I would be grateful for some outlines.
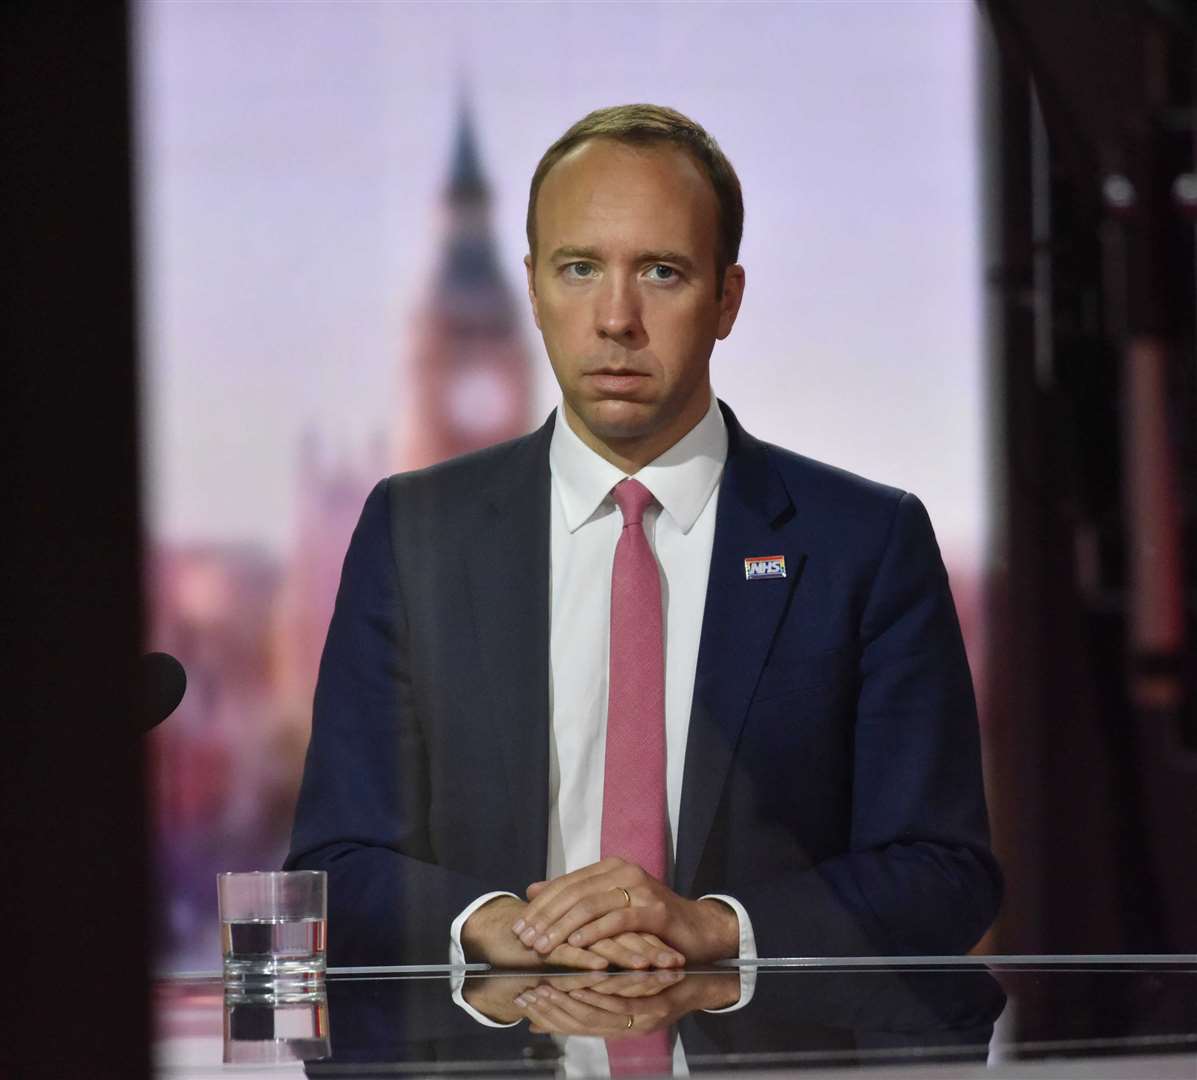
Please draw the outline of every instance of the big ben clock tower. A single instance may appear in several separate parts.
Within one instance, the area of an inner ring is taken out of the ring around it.
[[[404,416],[398,468],[417,469],[525,433],[531,429],[532,380],[529,357],[520,333],[515,299],[496,257],[490,221],[490,191],[483,176],[469,110],[464,105],[460,111],[449,178],[444,192],[445,230],[443,246],[429,297],[414,319],[414,340],[402,381]]]

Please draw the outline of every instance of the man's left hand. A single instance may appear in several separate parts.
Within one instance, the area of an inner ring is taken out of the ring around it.
[[[654,934],[683,955],[688,964],[702,964],[739,955],[739,921],[734,911],[720,900],[708,899],[694,901],[683,898],[633,863],[612,857],[549,881],[534,883],[527,891],[530,904],[513,926],[513,931],[524,945],[545,956],[563,942],[578,948],[631,931]]]

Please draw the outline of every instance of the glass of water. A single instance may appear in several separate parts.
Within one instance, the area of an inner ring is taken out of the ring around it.
[[[218,874],[217,881],[225,984],[247,988],[269,990],[276,987],[316,988],[321,984],[326,965],[327,875],[325,871],[259,871]]]

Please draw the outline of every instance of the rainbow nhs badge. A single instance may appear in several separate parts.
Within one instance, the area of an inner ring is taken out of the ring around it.
[[[768,556],[746,557],[744,561],[745,576],[746,580],[754,580],[786,577],[785,559],[784,555],[766,555]]]

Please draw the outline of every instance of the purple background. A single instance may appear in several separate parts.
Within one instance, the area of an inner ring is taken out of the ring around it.
[[[984,625],[976,597],[985,562],[987,518],[973,4],[959,3],[622,4],[142,3],[135,15],[146,475],[151,557],[149,647],[176,650],[193,677],[186,704],[152,741],[158,854],[165,897],[161,955],[165,967],[216,967],[213,873],[279,861],[308,729],[313,659],[348,529],[371,482],[397,466],[414,317],[428,298],[441,239],[441,198],[460,101],[468,100],[492,193],[497,251],[520,301],[521,330],[536,366],[534,416],[541,419],[556,402],[557,390],[521,293],[527,184],[540,153],[573,121],[596,106],[643,99],[672,105],[696,117],[715,135],[739,171],[746,195],[746,302],[734,333],[714,351],[713,384],[754,434],[918,493],[926,501],[946,555],[975,666]]]

